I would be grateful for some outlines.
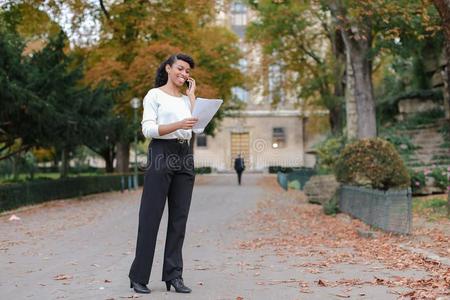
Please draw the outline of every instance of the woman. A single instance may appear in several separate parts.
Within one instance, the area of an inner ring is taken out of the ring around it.
[[[165,247],[162,280],[166,282],[168,292],[172,285],[178,293],[190,293],[191,289],[184,285],[182,274],[183,269],[182,248],[195,177],[192,152],[189,143],[192,133],[192,127],[198,120],[192,117],[191,113],[195,104],[195,81],[188,75],[195,65],[193,60],[190,56],[183,54],[178,54],[170,57],[160,65],[157,71],[155,82],[155,87],[148,92],[143,101],[143,111],[142,129],[144,136],[152,139],[149,146],[148,165],[145,175],[144,185],[139,214],[139,221],[136,254],[129,273],[130,285],[136,293],[151,293],[147,286],[149,281],[159,226],[167,197],[168,203],[168,226]],[[180,93],[184,84],[188,85],[187,96]]]

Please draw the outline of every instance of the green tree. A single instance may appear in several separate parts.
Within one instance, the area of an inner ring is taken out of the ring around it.
[[[98,136],[91,133],[104,132],[103,127],[109,122],[112,111],[112,97],[117,96],[118,90],[109,88],[101,85],[93,89],[83,85],[79,82],[83,78],[82,65],[83,58],[66,55],[66,46],[67,40],[65,34],[61,32],[48,40],[41,39],[45,47],[40,51],[31,52],[25,56],[25,41],[19,34],[17,19],[20,11],[14,7],[9,11],[5,12],[0,19],[3,25],[0,31],[0,50],[2,54],[0,61],[0,99],[2,107],[0,115],[0,130],[1,160],[38,146],[55,149],[62,157],[62,176],[67,176],[69,154],[78,146],[84,144],[97,144]]]
[[[433,2],[440,15],[442,27],[445,39],[445,45],[446,65],[443,71],[442,71],[444,83],[444,105],[446,118],[450,120],[450,1],[446,0],[433,0]],[[449,206],[449,212],[450,210],[450,204]]]
[[[114,93],[110,90],[101,85],[93,89],[79,84],[83,77],[82,64],[64,53],[66,38],[62,31],[55,39],[51,39],[47,45],[42,51],[35,53],[30,62],[32,69],[29,86],[36,96],[46,102],[45,110],[41,112],[44,122],[40,137],[39,144],[45,146],[53,146],[61,152],[62,168],[61,177],[67,176],[69,155],[78,146],[84,144],[89,145],[99,138],[96,133],[101,132],[100,128],[109,122]]]
[[[197,62],[197,66],[192,75],[198,82],[198,96],[223,98],[225,103],[223,109],[232,104],[231,93],[231,87],[241,84],[241,75],[238,69],[234,67],[240,58],[240,52],[236,45],[237,38],[226,29],[209,24],[214,16],[214,3],[210,1],[195,0],[197,1],[171,1],[157,2],[127,1],[114,3],[108,6],[102,4],[101,39],[97,46],[87,49],[88,60],[85,82],[94,86],[103,80],[107,80],[114,86],[124,84],[128,87],[120,98],[116,99],[115,111],[131,120],[132,113],[129,102],[131,98],[136,97],[143,98],[147,92],[153,85],[155,72],[160,63],[170,55],[179,52],[184,52],[192,55]],[[117,144],[117,148],[126,150],[120,152],[128,155],[129,144],[136,132],[128,131],[129,135],[123,133],[121,141]],[[206,130],[209,135],[213,133],[218,120],[223,116],[221,111]],[[128,161],[128,157],[118,156],[118,166],[122,165],[120,161]],[[123,172],[127,169],[118,169]]]
[[[257,20],[250,24],[247,33],[247,37],[250,42],[261,44],[266,55],[270,56],[272,61],[279,61],[283,72],[292,74],[288,78],[288,84],[283,88],[297,91],[295,96],[305,100],[309,103],[322,105],[329,110],[329,122],[333,133],[340,133],[342,128],[341,115],[342,100],[344,95],[343,80],[345,65],[345,56],[343,44],[339,31],[329,19],[325,11],[315,4],[308,2],[286,1],[277,2],[266,0],[267,1],[250,2],[258,14]]]
[[[330,10],[336,23],[339,27],[343,38],[348,59],[347,76],[347,81],[354,82],[353,90],[356,104],[357,118],[357,137],[360,138],[376,136],[377,132],[376,124],[375,103],[372,78],[374,60],[382,49],[396,49],[392,45],[396,39],[403,35],[415,36],[418,40],[424,38],[423,32],[433,32],[436,27],[436,19],[431,17],[433,13],[427,4],[421,1],[399,1],[377,0],[364,1],[342,0],[322,1],[323,6]]]
[[[29,74],[30,67],[25,59],[24,62],[21,53],[24,48],[24,44],[20,37],[15,33],[0,29],[0,63],[0,105],[2,108],[0,112],[0,160],[5,159],[18,153],[28,150],[36,143],[43,123],[42,116],[38,113],[44,110],[45,102],[35,95],[29,88],[30,78]]]

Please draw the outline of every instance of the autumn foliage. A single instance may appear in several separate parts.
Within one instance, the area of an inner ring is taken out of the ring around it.
[[[339,156],[335,166],[335,171],[337,179],[340,183],[362,186],[370,186],[376,189],[386,190],[392,188],[407,188],[410,184],[410,179],[406,168],[400,156],[392,144],[385,140],[378,138],[370,138],[357,141],[346,146]]]

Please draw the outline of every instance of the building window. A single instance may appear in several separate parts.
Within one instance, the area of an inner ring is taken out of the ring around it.
[[[203,134],[197,134],[196,137],[196,141],[197,147],[207,147],[207,138],[206,134],[202,133]]]
[[[246,90],[240,87],[234,87],[230,90],[232,91],[233,98],[237,99],[239,101],[246,103],[248,100],[249,96],[249,92]]]
[[[231,9],[232,23],[233,26],[246,26],[247,24],[247,7],[242,3],[238,2],[234,2],[232,5]]]
[[[286,146],[286,138],[285,131],[283,127],[274,127],[272,133],[272,147],[276,149],[277,148],[281,148]]]
[[[246,72],[247,74],[248,68],[248,63],[247,59],[243,58],[242,58],[240,59],[239,60],[239,68],[241,72],[245,74]]]

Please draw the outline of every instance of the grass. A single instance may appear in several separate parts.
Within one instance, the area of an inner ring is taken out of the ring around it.
[[[442,219],[448,218],[447,215],[447,204],[448,202],[446,193],[441,195],[435,195],[423,197],[414,197],[412,205],[413,213],[426,218],[431,221],[436,221]]]

